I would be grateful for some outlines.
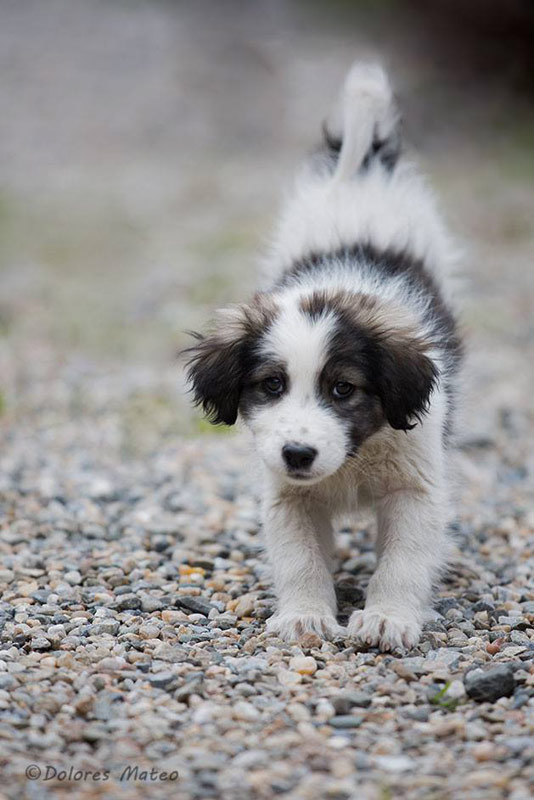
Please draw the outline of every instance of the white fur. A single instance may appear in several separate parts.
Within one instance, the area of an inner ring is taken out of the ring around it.
[[[398,117],[393,99],[392,91],[386,74],[380,65],[372,64],[365,64],[355,63],[346,78],[336,107],[326,125],[327,129],[331,135],[343,140],[343,145],[333,178],[333,183],[343,182],[351,178],[360,166],[374,138],[387,139],[393,132],[398,122]]]
[[[429,412],[415,429],[407,433],[386,426],[366,441],[354,459],[345,460],[346,434],[339,421],[317,402],[313,389],[333,323],[328,317],[313,323],[299,312],[298,302],[314,289],[339,289],[378,297],[388,310],[392,324],[412,327],[423,336],[425,303],[401,278],[384,281],[363,265],[357,274],[340,264],[323,275],[306,276],[273,293],[282,310],[264,345],[265,355],[280,357],[287,363],[291,389],[277,404],[258,409],[247,422],[266,468],[264,510],[266,543],[273,567],[279,609],[267,624],[270,631],[290,640],[309,630],[324,636],[340,635],[331,570],[333,549],[332,519],[356,508],[361,500],[375,504],[378,524],[377,568],[369,584],[365,609],[352,614],[347,633],[380,648],[410,647],[417,643],[430,600],[432,585],[446,561],[448,546],[444,531],[447,517],[446,462],[442,434],[446,400],[440,388],[433,394]],[[399,164],[391,175],[377,161],[364,171],[357,172],[375,134],[388,136],[398,120],[387,78],[381,68],[356,66],[349,72],[340,103],[327,124],[332,135],[343,136],[343,145],[335,173],[313,166],[302,173],[282,213],[267,266],[268,281],[276,280],[290,265],[312,251],[332,251],[365,240],[379,248],[405,249],[431,267],[447,301],[452,297],[455,253],[437,210],[432,193],[410,164]],[[319,450],[310,481],[297,486],[286,476],[280,450],[287,440],[308,444]]]
[[[314,323],[295,308],[298,298],[289,293],[281,298],[282,310],[275,325],[263,344],[265,355],[277,357],[286,364],[291,380],[290,391],[273,406],[261,407],[256,410],[247,423],[253,435],[256,448],[260,456],[273,473],[290,482],[282,457],[282,449],[285,444],[294,442],[315,447],[318,451],[307,484],[315,483],[334,473],[344,462],[347,450],[346,434],[336,417],[318,403],[315,394],[315,384],[318,372],[321,368],[333,322],[332,318],[326,317]]]
[[[433,194],[411,164],[399,164],[393,175],[386,175],[380,165],[376,164],[350,182],[333,182],[316,170],[306,169],[297,181],[294,192],[285,204],[265,267],[265,273],[268,280],[274,279],[293,263],[312,250],[323,251],[335,250],[362,240],[366,240],[383,249],[407,250],[422,259],[433,268],[448,299],[453,296],[456,283],[454,271],[456,252],[437,212]]]

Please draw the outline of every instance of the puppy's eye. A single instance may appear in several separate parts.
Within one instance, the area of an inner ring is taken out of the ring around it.
[[[284,383],[283,379],[277,376],[271,376],[263,380],[262,385],[265,391],[269,394],[275,396],[279,396],[283,392],[284,388]]]
[[[337,399],[343,399],[347,398],[352,395],[355,389],[354,385],[348,382],[344,381],[339,381],[333,386],[332,393],[333,397]]]

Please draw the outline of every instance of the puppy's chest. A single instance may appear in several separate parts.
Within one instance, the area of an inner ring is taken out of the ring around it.
[[[414,461],[410,454],[411,449],[405,436],[399,437],[394,433],[390,436],[378,436],[375,441],[368,441],[353,459],[337,474],[325,482],[323,489],[325,502],[343,506],[349,509],[370,505],[379,497],[391,491],[415,485],[418,481]]]

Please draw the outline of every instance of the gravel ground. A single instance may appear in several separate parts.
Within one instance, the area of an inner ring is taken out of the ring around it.
[[[78,430],[44,424],[6,432],[2,446],[2,526],[0,695],[3,778],[6,797],[59,797],[74,789],[79,797],[130,797],[243,798],[282,796],[301,798],[531,798],[534,790],[532,738],[534,731],[534,515],[527,483],[533,460],[525,441],[525,415],[503,412],[499,427],[465,445],[471,475],[455,526],[460,546],[457,562],[436,598],[436,619],[428,624],[419,647],[409,653],[386,655],[354,648],[346,639],[325,644],[313,635],[292,647],[265,633],[264,622],[272,611],[273,597],[261,546],[255,486],[243,465],[247,450],[239,440],[179,441],[142,460],[123,461],[101,453],[110,425],[96,418],[77,442]],[[342,615],[359,604],[374,561],[368,526],[340,530],[337,584]],[[160,777],[142,779],[143,769],[178,775],[171,788]],[[23,783],[29,763],[43,770],[40,781]],[[76,774],[110,771],[103,784]],[[138,766],[141,777],[125,777],[124,770]],[[60,771],[73,769],[70,782]]]
[[[180,371],[169,356],[182,330],[206,316],[211,305],[241,295],[252,282],[249,266],[256,234],[264,232],[287,165],[309,144],[306,90],[325,102],[362,36],[323,32],[319,57],[317,33],[299,33],[287,6],[257,4],[268,34],[264,43],[243,33],[253,22],[242,15],[237,49],[221,18],[216,39],[191,39],[191,11],[172,12],[171,4],[136,4],[127,23],[120,3],[95,16],[89,4],[53,2],[47,24],[39,25],[38,4],[11,5],[2,31],[13,47],[15,66],[4,74],[21,101],[6,127],[12,155],[3,164],[3,236],[0,313],[0,499],[0,797],[44,800],[72,795],[82,798],[324,798],[360,800],[531,799],[534,795],[534,381],[532,171],[513,131],[490,139],[430,135],[424,154],[459,233],[471,242],[464,319],[470,352],[465,420],[455,461],[457,554],[418,648],[408,653],[379,654],[342,639],[327,644],[312,636],[292,647],[265,633],[264,623],[274,608],[269,573],[262,553],[257,480],[242,434],[214,436],[187,410]],[[360,605],[373,565],[371,521],[348,521],[339,533],[337,585],[342,619]],[[163,136],[171,127],[172,101],[157,132],[146,122],[172,92],[187,63],[186,96],[198,93],[226,142],[222,144],[193,111],[177,135],[181,156]],[[209,82],[204,59],[221,55],[222,98],[227,97],[236,74],[246,73],[245,113],[229,109]],[[152,97],[157,109],[132,102],[127,121],[114,119],[109,131],[101,121],[127,89],[133,98]],[[286,85],[283,131],[260,133],[266,105],[275,110]],[[30,42],[47,45],[31,52],[54,79],[43,88],[25,72]],[[26,125],[43,90],[47,101],[34,142]],[[399,57],[408,86],[429,65]],[[60,139],[45,135],[66,102]],[[151,60],[139,71],[134,57],[148,40]],[[95,100],[90,138],[82,111]],[[292,45],[277,36],[277,24],[292,30]],[[171,187],[166,172],[177,167],[180,185]],[[94,89],[71,77],[94,75]],[[259,80],[264,89],[258,107],[252,103]],[[183,213],[186,223],[177,234],[173,219]],[[298,97],[302,114],[286,112]]]

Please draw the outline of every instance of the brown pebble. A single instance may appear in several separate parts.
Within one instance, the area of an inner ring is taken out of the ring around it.
[[[299,639],[299,645],[304,649],[320,648],[322,644],[322,640],[317,634],[309,632],[302,635]]]
[[[74,706],[77,713],[82,716],[85,716],[92,710],[94,699],[92,696],[81,698]]]
[[[486,651],[491,655],[495,655],[500,651],[505,640],[503,637],[501,637],[492,642],[489,642],[486,647]]]
[[[481,742],[473,747],[472,751],[471,751],[476,760],[480,762],[490,761],[495,759],[495,745],[491,742]]]
[[[416,675],[410,670],[401,662],[397,661],[392,664],[392,668],[395,673],[400,677],[409,682],[416,680]]]

